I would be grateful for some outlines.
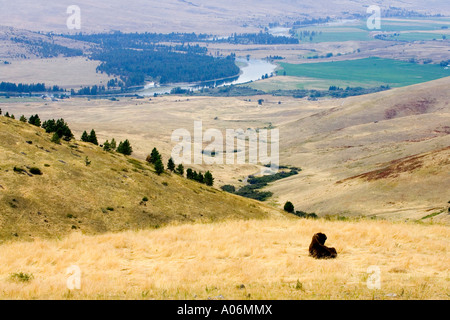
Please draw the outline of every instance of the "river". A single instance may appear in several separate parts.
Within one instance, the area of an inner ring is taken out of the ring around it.
[[[275,71],[276,65],[266,60],[240,58],[236,58],[236,62],[241,70],[239,76],[222,79],[215,81],[211,81],[200,83],[175,83],[163,85],[152,83],[145,85],[144,89],[139,89],[136,93],[143,96],[152,96],[155,94],[164,94],[169,93],[174,88],[179,87],[183,89],[189,89],[195,91],[205,87],[216,87],[234,84],[232,85],[242,84],[254,81],[260,80],[264,74],[270,75]]]

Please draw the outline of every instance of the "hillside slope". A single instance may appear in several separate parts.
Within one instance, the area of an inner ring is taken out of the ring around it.
[[[43,129],[5,117],[0,117],[0,241],[11,238],[28,239],[39,237],[59,237],[80,229],[83,233],[90,234],[136,229],[155,228],[174,221],[186,222],[201,221],[207,222],[232,218],[258,218],[283,215],[278,211],[263,204],[223,192],[172,174],[155,175],[154,168],[133,158],[114,153],[108,153],[95,145],[72,140],[69,144],[63,141],[60,146],[51,142],[51,137]],[[42,175],[34,175],[30,173],[32,167],[37,167],[42,171]],[[85,165],[87,156],[90,165]],[[148,198],[147,202],[143,201],[144,196]]]
[[[282,162],[302,167],[304,171],[298,176],[281,181],[269,189],[279,196],[280,204],[289,199],[303,210],[316,211],[320,214],[346,214],[381,215],[388,217],[419,219],[447,208],[450,197],[450,165],[449,161],[450,131],[450,94],[448,90],[450,77],[439,80],[375,94],[333,101],[334,105],[328,110],[283,124],[280,128],[280,136],[290,138],[282,140]],[[371,173],[384,172],[399,170],[398,174],[381,175],[376,179],[348,179],[354,177],[370,177]],[[446,212],[439,217],[448,220]]]

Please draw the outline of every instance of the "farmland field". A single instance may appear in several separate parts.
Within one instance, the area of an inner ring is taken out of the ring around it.
[[[399,87],[406,86],[442,78],[450,75],[449,70],[433,64],[423,65],[407,62],[373,57],[364,59],[331,62],[327,62],[303,64],[296,64],[280,63],[287,76],[304,77],[308,78],[329,80],[330,85],[344,81],[350,81],[359,83],[363,87],[371,87],[375,85],[388,85],[392,87]]]
[[[447,34],[450,23],[449,19],[437,18],[427,20],[397,19],[381,18],[381,30],[369,30],[365,21],[358,21],[358,20],[331,25],[326,25],[310,27],[303,27],[296,30],[296,34],[300,41],[304,43],[338,42],[347,41],[375,41],[373,31],[390,32],[401,32],[400,37],[396,37],[395,40],[406,41],[418,41],[425,40],[442,39],[442,35]],[[433,34],[426,34],[431,31]]]

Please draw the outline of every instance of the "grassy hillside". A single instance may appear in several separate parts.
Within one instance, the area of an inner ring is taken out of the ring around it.
[[[411,219],[418,220],[440,211],[438,218],[448,222],[450,217],[446,212],[450,198],[449,161],[450,131],[448,125],[450,117],[448,84],[450,80],[448,77],[440,80],[370,95],[328,102],[335,105],[330,109],[285,124],[280,127],[280,136],[289,137],[282,140],[281,155],[285,163],[302,167],[303,171],[300,175],[281,181],[267,189],[279,197],[280,204],[290,199],[300,210],[321,214],[366,215],[374,215],[399,219]]]
[[[186,179],[178,176],[166,173],[160,176],[156,175],[152,167],[141,161],[115,153],[104,152],[100,147],[78,141],[64,142],[60,145],[51,142],[51,136],[42,129],[4,117],[0,117],[0,241],[11,238],[25,240],[37,237],[60,237],[74,231],[80,231],[87,234],[94,234],[115,231],[156,228],[173,221],[187,222],[200,221],[208,222],[230,218],[261,218],[280,213],[276,210],[254,201],[250,201]],[[40,169],[43,175],[31,174],[33,167]],[[86,156],[91,164],[86,166]],[[148,197],[148,201],[143,201],[144,197]]]
[[[448,299],[449,287],[448,227],[436,225],[425,225],[370,221],[285,220],[269,219],[268,220],[232,221],[209,224],[189,224],[145,231],[86,236],[75,233],[65,239],[8,243],[0,246],[0,299],[8,299],[235,299],[392,299],[396,300],[415,299]],[[308,256],[308,247],[314,232],[324,232],[328,237],[326,244],[337,248],[338,256],[336,260],[316,260]],[[77,265],[81,272],[81,290],[67,290],[66,283],[68,278],[67,267]],[[380,269],[380,288],[376,289],[366,286],[371,274],[367,271],[371,265]]]

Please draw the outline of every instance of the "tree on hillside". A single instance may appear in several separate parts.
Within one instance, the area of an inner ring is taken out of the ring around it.
[[[56,144],[60,144],[60,137],[56,132],[54,133],[53,134],[53,135],[51,139],[51,143],[52,142]]]
[[[27,122],[27,118],[23,115],[20,117],[20,121],[23,122],[27,123],[25,122]]]
[[[69,127],[67,123],[61,118],[56,121],[56,126],[55,131],[58,135],[61,139],[62,138],[66,141],[70,141],[74,136]]]
[[[107,140],[106,140],[103,145],[103,150],[108,152],[112,150],[111,149],[110,142]]]
[[[115,151],[117,147],[117,145],[115,139],[113,138],[110,143],[110,147],[112,151]]]
[[[200,183],[205,183],[204,176],[200,171],[197,175],[196,180],[197,181]]]
[[[168,169],[169,170],[173,172],[175,171],[175,164],[172,158],[172,156],[168,161],[167,167]]]
[[[194,175],[193,174],[193,170],[190,168],[188,168],[186,172],[186,178],[189,179],[193,179]]]
[[[209,186],[213,186],[214,180],[214,179],[210,171],[207,171],[204,176],[204,180],[205,184]]]
[[[180,163],[177,167],[175,172],[180,175],[183,176],[184,174],[184,166],[181,164]]]
[[[95,131],[96,130],[92,129],[88,138],[88,142],[92,143],[96,145],[98,145],[98,142]]]
[[[29,117],[28,123],[36,126],[39,127],[41,126],[41,121],[38,115],[38,114],[35,115],[30,116],[30,119]]]
[[[158,159],[155,163],[155,170],[158,175],[161,175],[164,171],[164,166],[161,159]]]
[[[284,206],[284,209],[286,212],[293,213],[295,208],[294,209],[294,205],[289,201],[287,201]]]
[[[153,164],[156,164],[157,160],[161,160],[161,156],[159,152],[156,148],[153,148],[152,152],[151,153],[147,158],[146,161]]]
[[[89,142],[89,137],[86,131],[84,131],[81,137],[81,141],[85,142]]]
[[[127,138],[124,142],[120,142],[118,147],[117,148],[117,152],[121,153],[125,155],[131,155],[133,151],[130,143],[128,139]]]

